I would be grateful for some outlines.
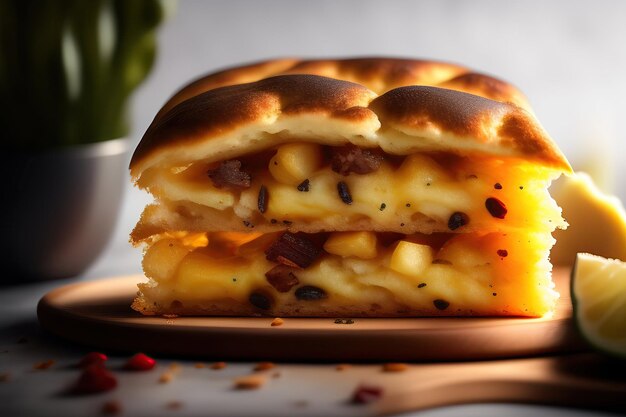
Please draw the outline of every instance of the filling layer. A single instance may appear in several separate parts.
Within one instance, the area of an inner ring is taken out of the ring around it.
[[[139,185],[154,194],[162,205],[175,215],[152,222],[163,226],[156,233],[166,230],[226,230],[216,224],[227,225],[229,230],[271,231],[288,229],[293,231],[346,230],[373,230],[405,233],[424,232],[475,232],[525,230],[552,232],[555,228],[565,226],[558,208],[546,190],[556,174],[549,170],[519,161],[477,157],[467,158],[445,154],[422,153],[405,156],[396,156],[352,146],[342,147],[326,147],[311,143],[291,143],[256,155],[210,164],[200,162],[184,167],[151,170],[142,175]],[[139,241],[149,236],[138,232],[132,237]]]
[[[336,316],[344,313],[351,316],[464,315],[506,315],[539,316],[551,311],[558,295],[553,289],[547,255],[554,241],[548,233],[500,232],[455,234],[409,235],[360,231],[311,234],[297,233],[243,233],[225,232],[190,234],[181,232],[165,234],[154,238],[144,256],[143,267],[149,282],[140,286],[141,293],[133,307],[147,314],[253,314],[307,316]]]

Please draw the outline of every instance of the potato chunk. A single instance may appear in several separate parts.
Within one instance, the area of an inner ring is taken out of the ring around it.
[[[192,247],[183,245],[180,239],[161,239],[155,243],[149,248],[144,256],[142,263],[143,269],[146,276],[158,281],[163,281],[171,279],[174,275],[181,261],[194,248]]]
[[[292,143],[283,145],[278,148],[277,152],[271,159],[269,165],[269,170],[272,176],[278,181],[284,184],[293,185],[298,185],[318,169],[319,169],[323,162],[323,157],[321,147],[313,143]]]
[[[377,255],[377,238],[375,232],[361,231],[355,232],[336,232],[331,234],[324,245],[324,249],[329,253],[345,257],[355,257],[363,259],[374,259]]]
[[[429,246],[402,240],[397,245],[391,257],[390,268],[402,274],[415,277],[419,277],[432,262],[433,260],[433,249]]]

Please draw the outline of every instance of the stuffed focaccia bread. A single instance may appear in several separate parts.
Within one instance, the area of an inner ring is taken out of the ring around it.
[[[571,167],[533,116],[523,95],[507,83],[445,63],[375,58],[325,61],[272,61],[221,72],[196,81],[176,94],[158,114],[132,156],[131,173],[138,186],[155,195],[155,203],[147,206],[131,236],[132,243],[145,245],[143,267],[149,282],[143,283],[132,307],[145,314],[325,316],[543,315],[553,309],[556,299],[548,254],[554,242],[550,232],[567,226],[547,189],[552,180]]]

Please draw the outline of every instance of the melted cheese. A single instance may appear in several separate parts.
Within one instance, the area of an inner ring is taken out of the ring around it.
[[[140,286],[145,303],[154,307],[156,311],[167,310],[173,303],[190,308],[210,305],[215,302],[226,301],[248,307],[250,294],[256,290],[270,295],[272,307],[268,314],[282,314],[296,303],[316,303],[321,308],[338,311],[345,307],[362,306],[364,311],[374,309],[391,314],[505,315],[540,316],[551,310],[558,296],[549,278],[550,265],[545,257],[553,242],[549,235],[528,233],[522,234],[511,233],[467,234],[446,236],[442,245],[441,236],[410,236],[387,247],[380,245],[375,258],[367,259],[351,256],[324,254],[311,267],[295,271],[300,284],[288,292],[278,292],[266,280],[265,273],[277,265],[265,258],[264,251],[278,235],[253,235],[251,240],[240,234],[215,233],[208,236],[208,246],[194,247],[180,239],[163,238],[151,246],[145,254],[144,269],[151,282]],[[432,247],[432,259],[419,270],[402,270],[392,265],[400,244],[417,240]],[[317,301],[298,301],[293,292],[301,285],[312,285],[324,290],[328,297]],[[436,308],[433,300],[445,300],[449,305],[444,312]]]

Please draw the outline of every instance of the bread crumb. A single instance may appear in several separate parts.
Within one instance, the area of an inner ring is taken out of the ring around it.
[[[237,378],[234,381],[234,385],[235,389],[244,390],[248,390],[259,389],[265,384],[267,379],[265,375],[253,374]]]
[[[349,364],[338,364],[335,368],[336,371],[344,371],[350,368],[352,366]]]
[[[280,318],[277,317],[272,320],[271,325],[272,327],[281,326],[284,322],[284,320]]]
[[[409,367],[406,363],[387,363],[383,365],[383,372],[402,372],[406,371]]]
[[[227,366],[225,362],[215,362],[209,367],[214,370],[219,370],[223,369]]]
[[[174,375],[170,372],[166,372],[160,375],[158,382],[161,383],[168,383],[172,381],[174,377]]]
[[[173,410],[177,410],[181,408],[182,408],[183,403],[180,401],[172,400],[174,401],[170,401],[164,406],[168,409]]]
[[[48,369],[56,363],[56,361],[54,360],[47,360],[45,361],[39,362],[34,365],[33,368],[33,369],[40,370],[44,370]]]
[[[111,415],[116,415],[121,413],[122,411],[122,407],[120,402],[116,400],[112,400],[104,403],[101,409],[102,414]]]
[[[206,364],[199,362],[194,364],[194,368],[199,369],[201,369],[206,368]]]
[[[271,362],[260,362],[254,367],[254,371],[263,371],[267,370],[272,369],[275,367],[275,364]]]

